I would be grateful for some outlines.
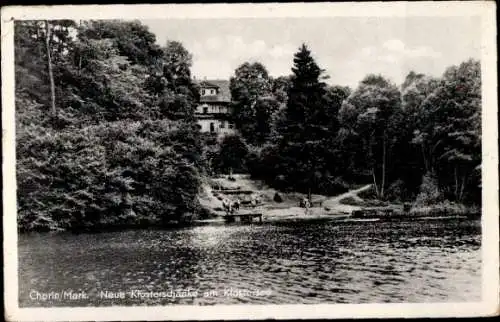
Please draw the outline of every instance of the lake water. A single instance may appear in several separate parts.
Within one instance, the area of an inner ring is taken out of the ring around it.
[[[171,230],[138,230],[92,234],[48,233],[25,234],[19,236],[19,299],[21,307],[44,306],[83,306],[185,304],[205,305],[250,303],[263,304],[419,302],[480,301],[481,283],[480,220],[454,219],[450,220],[378,222],[307,221],[257,224],[253,225],[211,225]]]

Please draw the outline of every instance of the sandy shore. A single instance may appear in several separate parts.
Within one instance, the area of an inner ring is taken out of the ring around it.
[[[339,212],[335,213],[327,211],[322,208],[313,208],[309,209],[307,215],[304,208],[293,207],[285,210],[281,209],[277,209],[269,210],[263,212],[263,220],[266,221],[298,220],[317,219],[341,219],[350,217],[350,214],[342,213]]]
[[[370,184],[333,197],[318,195],[312,195],[313,206],[306,212],[304,208],[298,207],[299,201],[306,196],[300,193],[285,193],[279,192],[265,185],[260,181],[251,179],[247,176],[243,175],[234,175],[235,180],[231,181],[224,177],[211,179],[204,185],[202,194],[199,199],[204,208],[209,210],[212,214],[217,216],[217,218],[205,220],[201,222],[218,222],[223,221],[225,213],[222,210],[222,201],[216,197],[222,194],[224,190],[214,189],[213,186],[220,187],[223,189],[239,189],[247,191],[252,191],[264,202],[256,207],[244,207],[237,212],[242,213],[262,213],[264,221],[302,220],[311,219],[341,219],[350,217],[353,211],[362,208],[358,206],[346,205],[339,202],[343,199],[349,197],[356,199],[359,198],[357,194],[370,188]],[[274,201],[274,197],[277,192],[282,198],[281,202]]]
[[[337,212],[337,213],[327,211],[323,208],[318,207],[312,208],[306,213],[304,208],[297,207],[293,207],[272,209],[268,209],[268,208],[264,206],[262,207],[256,207],[252,210],[246,209],[241,210],[235,213],[238,214],[262,214],[264,220],[268,221],[272,221],[292,219],[310,219],[333,218],[345,218],[350,216],[350,214]],[[215,218],[210,219],[200,220],[200,222],[214,222],[223,221],[225,213],[221,212],[216,212],[221,215],[219,215]]]

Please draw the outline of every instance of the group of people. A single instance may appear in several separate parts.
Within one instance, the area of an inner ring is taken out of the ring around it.
[[[231,214],[240,209],[241,203],[241,201],[238,197],[234,202],[227,198],[222,199],[222,205],[224,210],[227,214]],[[261,202],[259,197],[254,195],[252,195],[250,201],[251,206],[255,207],[256,206]]]
[[[235,211],[239,210],[240,206],[241,203],[239,198],[235,199],[237,200],[233,202],[232,201],[226,198],[222,200],[222,204],[224,209],[227,214],[233,213]]]
[[[222,199],[222,205],[224,210],[227,214],[231,214],[240,209],[241,203],[241,201],[238,197],[234,202],[227,198]],[[308,214],[311,207],[312,206],[310,201],[308,198],[304,197],[304,198],[300,200],[299,205],[300,207],[305,208],[305,212],[306,216]],[[252,206],[256,206],[259,202],[260,204],[260,200],[257,196],[252,196],[250,202]]]

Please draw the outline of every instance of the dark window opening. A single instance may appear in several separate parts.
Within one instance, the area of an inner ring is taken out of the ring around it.
[[[203,107],[203,113],[206,113],[204,114],[208,113],[208,107]]]
[[[215,127],[213,122],[211,122],[210,125],[210,132],[215,132]]]

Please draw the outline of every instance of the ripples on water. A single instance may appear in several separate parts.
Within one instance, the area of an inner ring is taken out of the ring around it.
[[[59,306],[169,304],[219,304],[260,303],[265,304],[403,302],[479,301],[481,291],[480,222],[465,220],[407,222],[321,222],[267,223],[260,225],[231,225],[201,226],[170,231],[143,230],[93,234],[29,234],[19,236],[19,297],[21,306]],[[198,296],[178,298],[171,297],[121,300],[99,298],[98,293],[105,290],[114,292],[135,290],[160,292],[188,288],[199,291]],[[66,290],[85,291],[90,299],[78,301],[31,301],[28,294],[33,290],[44,292]],[[262,291],[261,295],[224,296],[224,288],[237,290]],[[207,291],[217,291],[209,296],[202,296]]]

